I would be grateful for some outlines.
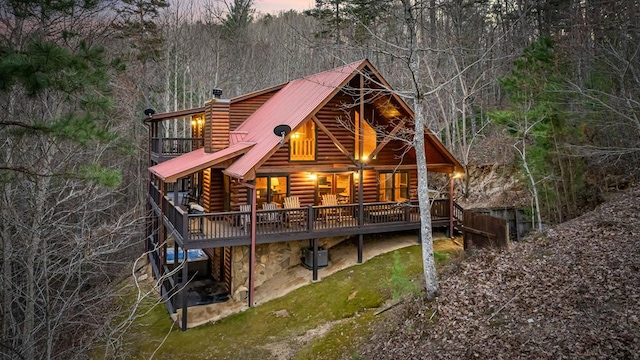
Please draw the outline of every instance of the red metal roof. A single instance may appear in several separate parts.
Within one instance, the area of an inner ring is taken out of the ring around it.
[[[361,60],[344,66],[263,90],[239,97],[244,99],[249,95],[273,91],[278,91],[272,97],[237,128],[229,133],[230,147],[214,153],[206,153],[200,149],[152,167],[150,171],[166,182],[174,182],[178,179],[227,160],[240,156],[224,172],[232,177],[250,179],[252,170],[261,165],[277,148],[282,138],[274,134],[273,130],[276,126],[284,124],[290,126],[293,132],[320,109],[351,79],[367,65],[377,80],[388,86],[386,82],[367,60]],[[461,165],[430,130],[426,129],[425,140],[448,160],[441,164],[432,164],[440,167],[435,171],[460,171]],[[404,101],[392,93],[402,107],[413,117],[413,112]],[[154,115],[152,119],[168,117],[174,113]],[[192,113],[202,108],[181,111]]]
[[[248,151],[256,143],[244,142],[239,142],[225,149],[212,153],[204,153],[204,147],[153,166],[148,169],[164,182],[169,183],[175,182],[180,178],[207,168],[227,160],[231,159]]]
[[[254,168],[259,165],[276,149],[282,138],[274,134],[273,129],[277,126],[283,124],[289,125],[293,132],[306,120],[313,115],[341,89],[343,85],[369,61],[362,60],[347,65],[290,82],[279,91],[235,130],[239,131],[246,131],[247,134],[242,141],[257,143],[254,147],[228,167],[224,172],[232,177],[243,178]]]

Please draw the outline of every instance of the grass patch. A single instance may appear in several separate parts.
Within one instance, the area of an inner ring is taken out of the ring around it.
[[[420,246],[410,246],[369,260],[364,264],[345,269],[322,280],[296,290],[285,296],[214,323],[205,325],[183,332],[174,327],[163,306],[157,306],[138,322],[130,335],[132,341],[130,350],[140,358],[149,358],[166,335],[166,339],[155,355],[155,358],[186,357],[197,359],[221,359],[256,358],[267,359],[272,356],[266,346],[278,342],[286,343],[293,338],[302,336],[308,331],[330,322],[334,323],[323,336],[317,336],[307,343],[296,343],[300,348],[296,349],[297,359],[337,358],[353,352],[357,343],[368,336],[372,322],[382,320],[382,316],[374,318],[372,309],[377,308],[392,297],[393,290],[390,286],[394,271],[418,289],[422,289],[422,258]],[[291,317],[274,317],[274,311],[286,309]],[[436,256],[436,264],[446,261],[448,255],[441,253]]]

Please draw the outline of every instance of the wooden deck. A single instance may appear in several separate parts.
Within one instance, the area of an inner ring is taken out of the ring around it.
[[[387,232],[420,229],[420,216],[417,202],[348,204],[335,206],[310,206],[291,209],[256,210],[256,243],[260,244],[327,237]],[[159,201],[163,201],[164,223],[168,231],[183,249],[221,247],[226,246],[249,245],[251,240],[250,212],[244,211],[197,214],[189,214],[183,206],[175,206],[172,200],[166,196],[161,197],[157,189],[152,187],[150,201],[155,214],[160,215]],[[431,211],[432,227],[449,227],[449,199],[438,199],[433,201]],[[456,223],[462,220],[462,209],[455,203],[454,216]]]

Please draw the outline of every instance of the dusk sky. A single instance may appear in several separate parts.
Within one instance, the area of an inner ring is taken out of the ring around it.
[[[314,7],[315,1],[313,0],[255,0],[255,6],[257,10],[263,13],[277,13],[280,11],[285,11],[293,9],[300,11]]]

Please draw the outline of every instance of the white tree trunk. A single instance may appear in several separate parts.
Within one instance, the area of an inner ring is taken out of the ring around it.
[[[425,120],[421,103],[419,99],[414,99],[415,125],[414,146],[416,154],[418,183],[418,197],[419,203],[421,224],[420,229],[421,242],[422,246],[423,266],[427,298],[430,299],[434,298],[438,290],[437,276],[433,251],[433,239],[430,212],[431,205],[429,199],[426,155],[425,151],[424,136]]]

